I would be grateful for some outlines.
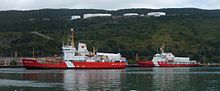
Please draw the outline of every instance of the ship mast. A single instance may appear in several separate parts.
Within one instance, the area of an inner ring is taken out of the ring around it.
[[[74,39],[74,31],[72,27],[71,29],[72,34],[71,45],[74,49],[75,48]]]
[[[93,54],[97,53],[96,52],[96,50],[94,46],[93,48]]]

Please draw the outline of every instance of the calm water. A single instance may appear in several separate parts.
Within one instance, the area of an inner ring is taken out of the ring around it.
[[[118,91],[130,91],[128,90],[137,91],[220,91],[220,67],[179,67],[174,68],[135,68],[117,69],[87,70],[84,69],[78,70],[28,70],[21,68],[16,69],[2,68],[0,70],[0,91],[76,91],[74,90],[81,91],[79,90],[85,91],[89,90],[90,91],[107,91],[111,90]]]

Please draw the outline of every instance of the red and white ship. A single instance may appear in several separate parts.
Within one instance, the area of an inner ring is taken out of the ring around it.
[[[69,68],[78,69],[120,69],[125,68],[127,64],[126,59],[127,58],[122,57],[120,53],[115,54],[111,53],[100,53],[93,51],[94,52],[89,52],[85,43],[79,43],[77,49],[74,45],[74,36],[73,38],[74,33],[72,33],[72,38],[71,45],[65,45],[62,47],[63,53],[63,57],[61,58],[56,57],[38,58],[23,58],[22,61],[23,67],[27,68],[28,69],[71,69]]]
[[[155,54],[152,60],[151,61],[143,60],[138,60],[138,64],[139,66],[150,67],[193,67],[200,66],[200,64],[195,61],[191,61],[189,57],[176,57],[171,53],[166,53],[162,50],[164,49],[161,49],[161,53],[159,54]]]

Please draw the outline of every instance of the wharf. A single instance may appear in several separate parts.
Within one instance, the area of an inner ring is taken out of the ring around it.
[[[220,63],[211,63],[213,64],[207,63],[209,64],[201,64],[201,66],[206,67],[220,67]]]
[[[129,64],[125,67],[141,67],[137,64]]]
[[[0,68],[23,68],[23,66],[0,66]]]
[[[200,67],[220,67],[220,63],[216,64],[218,63],[213,64],[207,63],[209,64],[201,64]],[[125,67],[141,67],[137,64],[129,64]]]

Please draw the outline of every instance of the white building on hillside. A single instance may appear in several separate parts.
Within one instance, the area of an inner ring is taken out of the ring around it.
[[[147,16],[152,16],[156,17],[165,16],[167,14],[164,12],[151,12],[147,13]]]
[[[111,16],[111,14],[107,14],[98,13],[94,14],[84,14],[83,18],[84,16],[84,20],[85,18],[94,17],[100,17]]]
[[[136,13],[127,13],[123,14],[123,16],[138,16],[140,14]]]

